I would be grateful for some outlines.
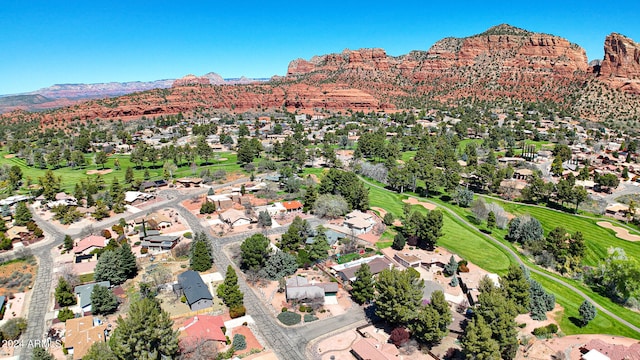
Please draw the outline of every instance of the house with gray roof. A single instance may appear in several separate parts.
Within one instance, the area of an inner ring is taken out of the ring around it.
[[[78,297],[78,304],[83,314],[87,312],[92,312],[91,303],[91,294],[94,287],[98,285],[108,288],[110,287],[110,281],[102,281],[100,282],[92,283],[83,285],[75,286],[74,292]]]
[[[157,252],[170,250],[179,242],[180,236],[178,235],[153,235],[151,236],[145,236],[141,244],[141,248],[147,248],[149,252]]]
[[[286,297],[287,301],[294,300],[302,302],[319,302],[324,303],[326,296],[335,296],[338,291],[338,284],[333,282],[324,283],[311,281],[310,283],[307,278],[299,276],[295,276],[286,280]]]
[[[188,270],[178,275],[178,282],[174,288],[174,289],[181,293],[186,297],[187,303],[192,311],[204,309],[213,306],[213,297],[205,283],[197,272],[192,270]]]

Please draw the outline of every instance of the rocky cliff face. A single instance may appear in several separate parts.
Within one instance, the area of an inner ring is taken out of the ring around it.
[[[90,101],[76,107],[67,107],[50,113],[30,115],[46,123],[71,119],[120,118],[125,119],[160,114],[187,112],[196,109],[216,109],[238,112],[256,109],[283,109],[308,113],[321,110],[389,111],[422,107],[429,101],[449,102],[462,99],[491,100],[512,98],[527,101],[552,101],[594,120],[614,116],[616,109],[625,109],[625,116],[633,116],[632,109],[640,109],[640,98],[634,96],[640,72],[638,45],[619,35],[609,37],[605,46],[608,55],[601,64],[588,65],[585,52],[581,47],[557,36],[535,33],[507,25],[499,25],[477,35],[465,38],[443,38],[426,51],[418,50],[398,57],[388,56],[382,48],[347,50],[339,53],[294,60],[289,64],[286,76],[275,76],[267,83],[248,83],[252,79],[238,79],[234,86],[220,86],[216,84],[231,84],[213,73],[202,76],[189,75],[172,83],[172,88],[126,95],[116,98]],[[625,94],[615,89],[622,89],[632,94]],[[601,99],[603,91],[607,92],[606,99]]]
[[[606,37],[604,47],[605,55],[603,60],[600,65],[599,74],[599,78],[613,87],[634,94],[640,94],[640,44],[636,43],[623,35],[613,33]]]

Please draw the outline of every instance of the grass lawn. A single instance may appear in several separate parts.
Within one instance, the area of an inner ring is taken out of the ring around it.
[[[54,170],[54,173],[62,179],[62,190],[69,192],[73,191],[75,184],[89,177],[95,177],[98,175],[86,175],[87,171],[92,170],[99,170],[103,168],[93,164],[93,155],[86,155],[85,157],[87,164],[92,164],[81,168],[62,167]],[[124,178],[127,167],[133,168],[135,178],[142,179],[144,175],[144,168],[140,169],[136,169],[134,164],[131,164],[129,155],[115,154],[108,157],[108,161],[104,166],[105,169],[112,169],[111,172],[102,176],[106,184],[110,184],[116,176],[122,185]],[[196,176],[199,176],[200,172],[205,169],[210,169],[211,172],[222,169],[229,173],[243,171],[241,167],[237,162],[237,154],[229,152],[219,153],[217,158],[210,158],[206,166],[201,166],[202,161],[198,160],[197,163]],[[0,152],[0,165],[5,164],[9,166],[18,165],[21,169],[25,180],[30,178],[32,183],[37,183],[39,178],[43,176],[47,169],[41,169],[34,167],[27,166],[25,160],[16,157],[10,158],[5,158],[6,152]],[[154,164],[146,162],[143,166],[147,167],[151,179],[157,179],[164,178],[164,173],[161,160]],[[186,164],[178,168],[174,174],[174,178],[193,176],[191,168]],[[117,158],[120,164],[120,169],[115,169],[114,163]]]
[[[414,158],[417,152],[418,151],[407,151],[402,153],[401,158],[402,161],[406,162]]]
[[[585,327],[579,327],[576,320],[580,318],[578,309],[584,299],[577,294],[571,291],[567,291],[563,286],[533,273],[532,277],[537,281],[548,291],[555,295],[557,303],[564,307],[564,312],[558,316],[557,321],[563,333],[567,335],[578,334],[605,334],[618,335],[636,338],[640,338],[640,334],[619,323],[605,314],[601,312]]]
[[[487,201],[494,202],[499,202],[505,210],[515,215],[529,214],[540,221],[546,233],[559,226],[563,227],[570,232],[581,231],[585,240],[586,250],[584,260],[585,265],[595,266],[600,261],[607,256],[607,249],[610,247],[619,247],[625,250],[626,254],[631,257],[640,258],[640,242],[632,242],[620,239],[615,236],[613,230],[606,229],[595,224],[600,220],[578,217],[570,214],[522,204],[512,204],[493,199],[487,199]]]

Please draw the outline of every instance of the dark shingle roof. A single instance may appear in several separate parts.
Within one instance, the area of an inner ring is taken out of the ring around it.
[[[204,282],[198,273],[192,270],[189,270],[185,272],[178,275],[178,281],[182,288],[188,304],[190,305],[202,299],[214,300],[209,290]]]

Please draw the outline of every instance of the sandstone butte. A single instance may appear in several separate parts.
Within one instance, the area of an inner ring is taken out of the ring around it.
[[[286,76],[275,76],[266,83],[219,85],[220,77],[213,73],[200,77],[190,75],[175,81],[172,88],[150,90],[108,99],[93,100],[43,113],[13,112],[1,116],[11,121],[26,120],[39,120],[45,125],[53,125],[62,121],[97,119],[129,119],[163,114],[188,113],[195,110],[224,110],[237,113],[257,109],[286,109],[291,112],[310,113],[324,110],[335,111],[398,111],[419,107],[429,100],[444,102],[461,99],[490,100],[513,98],[529,101],[549,100],[558,103],[594,120],[603,115],[588,111],[578,99],[587,99],[600,89],[613,89],[622,103],[610,104],[610,113],[617,108],[640,109],[639,84],[639,45],[619,34],[612,34],[605,40],[605,57],[599,66],[589,67],[584,49],[558,36],[530,32],[504,24],[490,28],[484,33],[464,38],[443,38],[426,51],[417,50],[397,57],[390,56],[382,49],[345,50],[339,53],[316,56],[308,60],[297,59],[290,62]]]
[[[631,93],[640,94],[640,45],[636,43],[632,40],[622,35],[616,33],[612,33],[605,39],[605,56],[600,65],[599,74],[599,78],[613,87]]]

